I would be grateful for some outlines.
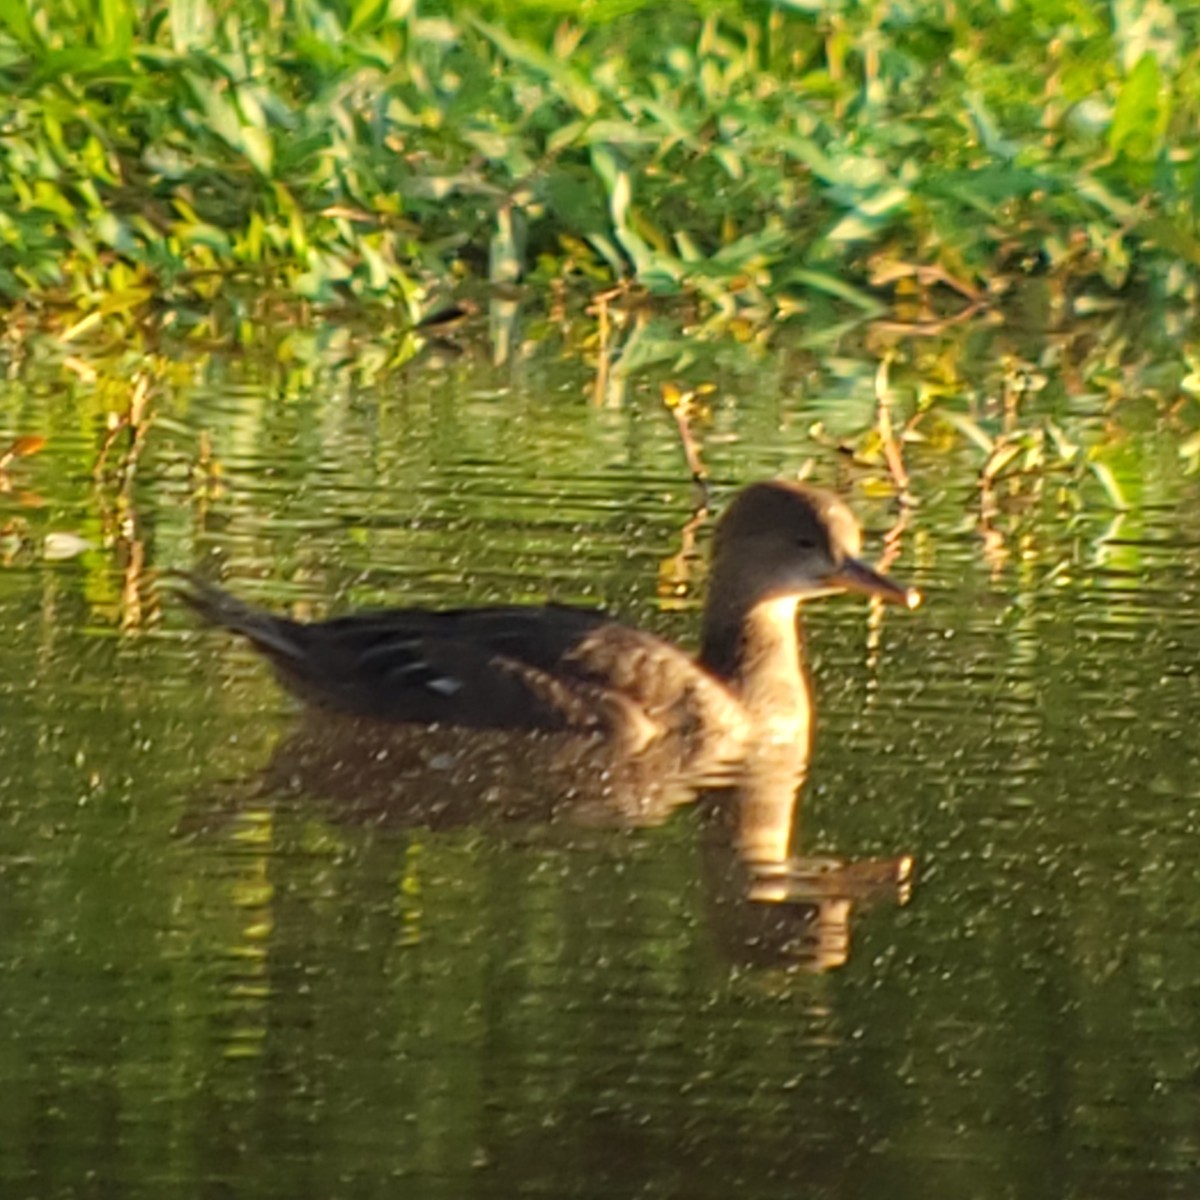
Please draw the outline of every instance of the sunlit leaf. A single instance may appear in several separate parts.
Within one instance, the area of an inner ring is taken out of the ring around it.
[[[150,288],[131,288],[127,290],[110,293],[104,296],[98,307],[98,312],[102,314],[108,314],[131,311],[144,305],[154,294]]]
[[[41,39],[35,34],[33,25],[30,19],[30,9],[23,0],[0,0],[0,23],[6,28],[16,41],[24,45],[40,48]]]
[[[987,480],[996,479],[1021,453],[1022,447],[1014,442],[1002,445],[996,444],[987,459],[981,472],[982,477]]]
[[[1159,151],[1169,112],[1160,97],[1161,76],[1157,60],[1153,54],[1146,52],[1130,73],[1121,87],[1109,132],[1109,145],[1114,154],[1124,154],[1131,158],[1144,161],[1153,158]]]
[[[177,51],[184,53],[202,44],[210,34],[213,18],[208,0],[169,0],[170,25],[174,46]]]
[[[99,30],[99,41],[113,58],[123,58],[128,54],[133,38],[134,10],[126,0],[98,0]]]
[[[942,418],[965,435],[989,457],[994,451],[996,442],[976,421],[966,415],[946,409],[940,409],[939,414]]]
[[[979,140],[988,153],[998,158],[1009,159],[1015,157],[1017,150],[1017,143],[1003,136],[982,95],[977,91],[971,90],[964,97],[966,108],[971,117]]]
[[[848,302],[868,313],[877,313],[883,311],[884,307],[875,297],[844,280],[830,274],[809,269],[796,269],[785,273],[784,281],[812,288]]]
[[[1106,463],[1092,458],[1088,464],[1089,468],[1101,484],[1113,507],[1122,510],[1129,508],[1124,492],[1111,468]]]
[[[352,9],[350,19],[347,26],[347,34],[353,34],[373,26],[388,12],[388,0],[357,0]]]
[[[500,27],[475,18],[471,23],[491,41],[512,62],[544,74],[555,81],[571,104],[587,117],[593,115],[601,105],[596,90],[586,83],[582,76],[547,51],[519,39]]]
[[[1082,196],[1096,203],[1114,217],[1124,223],[1137,223],[1142,211],[1134,204],[1117,195],[1093,176],[1085,175],[1076,180],[1076,191]]]

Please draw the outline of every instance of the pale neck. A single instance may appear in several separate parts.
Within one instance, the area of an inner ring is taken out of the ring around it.
[[[797,616],[798,601],[793,597],[763,600],[748,606],[714,603],[705,611],[700,663],[738,695],[752,722],[779,741],[808,741],[811,711],[811,692]]]

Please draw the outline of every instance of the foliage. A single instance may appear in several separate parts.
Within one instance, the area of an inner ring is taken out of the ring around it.
[[[604,2],[579,9],[545,0],[484,6],[392,0],[287,0],[272,6],[205,0],[4,0],[0,5],[0,87],[10,99],[0,123],[0,295],[10,304],[67,306],[71,314],[168,311],[169,319],[205,328],[215,298],[259,319],[266,294],[325,305],[383,303],[415,319],[431,289],[474,279],[581,282],[593,291],[626,280],[667,296],[699,297],[719,314],[769,319],[818,295],[873,312],[892,287],[957,294],[973,305],[1028,272],[1048,274],[1073,289],[1146,285],[1162,296],[1194,299],[1200,251],[1196,222],[1200,57],[1195,5],[1149,0],[961,0],[797,0],[792,5]]]

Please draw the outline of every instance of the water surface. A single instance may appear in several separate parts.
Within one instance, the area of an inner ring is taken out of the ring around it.
[[[496,366],[483,342],[369,377],[333,351],[299,371],[265,359],[180,356],[132,468],[122,438],[96,470],[103,429],[95,391],[51,362],[15,369],[0,387],[0,433],[48,438],[4,472],[0,676],[1,1070],[0,1179],[11,1196],[1016,1196],[1194,1195],[1200,1183],[1200,742],[1200,485],[1179,450],[1186,406],[1171,416],[1152,388],[1117,405],[1096,384],[1101,368],[1133,370],[1102,327],[1068,337],[977,330],[907,345],[898,404],[939,380],[935,359],[954,353],[976,364],[943,403],[994,433],[1004,428],[1008,353],[1042,374],[1009,429],[1055,427],[1111,467],[1123,506],[1088,468],[1033,469],[980,491],[981,450],[935,420],[904,453],[915,498],[891,571],[926,592],[921,610],[880,614],[849,598],[819,603],[806,615],[819,705],[818,741],[795,831],[797,853],[854,863],[911,854],[918,865],[913,895],[852,904],[845,964],[826,971],[783,945],[733,896],[711,803],[668,808],[646,822],[490,813],[455,779],[458,821],[371,818],[263,770],[296,729],[294,708],[249,651],[194,624],[152,586],[159,567],[200,568],[250,598],[312,616],[379,602],[447,604],[546,599],[602,604],[674,638],[691,636],[703,570],[687,529],[696,501],[658,385],[680,378],[715,382],[711,423],[696,426],[719,502],[737,483],[803,466],[844,492],[865,522],[871,558],[898,517],[887,470],[857,434],[872,421],[879,348],[859,338],[759,359],[659,357],[598,388],[595,364],[555,343]]]

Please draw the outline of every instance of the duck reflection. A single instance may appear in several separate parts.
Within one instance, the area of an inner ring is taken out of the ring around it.
[[[497,822],[635,828],[660,824],[682,803],[698,801],[705,816],[704,873],[721,940],[733,955],[755,961],[790,960],[823,970],[846,961],[851,910],[861,901],[882,896],[906,899],[913,864],[906,858],[865,863],[803,858],[796,848],[796,817],[811,750],[813,703],[797,612],[802,601],[848,589],[912,607],[920,598],[859,561],[860,530],[846,506],[830,492],[774,480],[744,488],[718,522],[699,656],[695,660],[653,635],[619,624],[603,613],[552,606],[448,611],[388,610],[306,625],[250,606],[212,585],[186,576],[184,598],[208,620],[244,636],[269,660],[285,685],[309,703],[295,730],[279,745],[265,774],[268,789],[324,798],[339,818],[385,826],[448,828]]]
[[[820,971],[843,965],[849,955],[852,913],[871,902],[906,903],[911,893],[914,863],[910,857],[852,860],[802,854],[798,828],[810,742],[776,747],[725,764],[707,763],[699,774],[670,752],[617,755],[605,739],[566,734],[520,734],[441,728],[417,728],[308,710],[278,746],[260,781],[265,795],[320,802],[331,819],[386,831],[420,827],[440,831],[472,827],[508,834],[543,830],[636,829],[660,825],[684,804],[698,804],[701,817],[701,869],[711,925],[726,958],[749,965],[797,965]]]
[[[756,755],[726,787],[705,789],[699,798],[707,813],[702,861],[713,926],[728,957],[748,965],[769,966],[792,963],[820,972],[844,965],[850,954],[852,913],[875,902],[906,904],[911,896],[915,864],[910,856],[855,860],[803,854],[799,822],[808,759],[808,747],[792,756],[776,749]]]

